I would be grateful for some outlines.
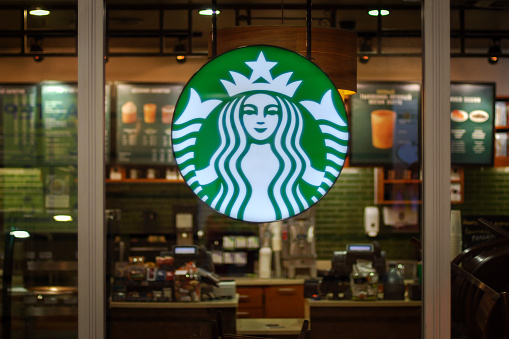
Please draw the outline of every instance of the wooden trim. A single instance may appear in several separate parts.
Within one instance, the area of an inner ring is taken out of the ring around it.
[[[311,53],[312,61],[325,72],[338,89],[356,92],[357,88],[357,34],[352,31],[329,28],[312,28],[312,49]],[[306,42],[306,27],[288,26],[239,26],[217,30],[217,51],[218,55],[237,48],[250,45],[267,44],[269,41],[271,45],[288,49],[305,56],[307,51]],[[212,53],[209,42],[209,57]]]

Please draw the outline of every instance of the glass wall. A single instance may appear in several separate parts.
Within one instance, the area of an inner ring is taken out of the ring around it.
[[[259,249],[273,242],[273,230],[256,223],[241,222],[218,214],[201,202],[183,180],[174,163],[168,122],[184,85],[208,60],[211,18],[199,15],[201,3],[180,4],[155,2],[149,5],[107,0],[105,13],[102,1],[82,1],[78,30],[76,5],[59,5],[44,17],[31,16],[27,9],[14,2],[1,5],[0,18],[0,101],[2,112],[2,220],[3,284],[2,307],[4,337],[76,337],[78,312],[81,320],[80,337],[118,337],[130,326],[146,335],[150,318],[177,319],[183,326],[192,315],[206,324],[220,307],[226,315],[231,304],[175,313],[160,305],[177,305],[171,266],[185,269],[173,246],[196,245],[201,267],[228,281],[234,280],[239,295],[255,290],[267,301],[281,299],[270,294],[272,285],[259,285]],[[504,123],[494,144],[495,165],[450,166],[451,117],[439,113],[451,111],[450,83],[494,83],[497,101],[507,100],[506,72],[502,59],[496,64],[488,64],[483,45],[504,37],[493,35],[504,23],[494,24],[502,9],[487,11],[488,22],[475,14],[476,8],[460,9],[437,0],[421,5],[411,1],[397,7],[386,17],[367,17],[363,9],[347,3],[341,6],[313,5],[313,28],[343,28],[357,31],[359,55],[370,57],[357,63],[358,94],[345,98],[352,128],[349,162],[328,193],[311,212],[284,224],[281,257],[272,256],[271,283],[291,295],[278,305],[297,300],[297,306],[271,313],[276,307],[266,301],[250,308],[239,303],[238,321],[228,323],[228,330],[249,319],[304,319],[304,279],[314,276],[319,280],[331,273],[334,252],[346,251],[349,244],[372,245],[375,240],[385,254],[385,262],[404,266],[408,293],[425,300],[409,300],[420,308],[415,325],[428,338],[449,336],[449,282],[451,250],[450,209],[460,211],[463,221],[480,216],[506,218],[504,200],[492,198],[504,195],[505,165],[503,145]],[[375,94],[391,95],[412,106],[400,112],[400,106],[376,108],[395,111],[398,130],[408,137],[397,141],[388,166],[383,158],[359,157],[363,122],[355,119],[370,103],[359,99]],[[226,5],[217,18],[218,28],[254,25],[305,25],[306,9],[301,5],[244,8],[238,3]],[[374,211],[380,226],[374,237],[364,228],[367,216]],[[180,327],[166,324],[163,330],[151,325],[153,332],[174,334]],[[413,89],[422,93],[420,101],[405,100]],[[304,238],[307,252],[291,255],[305,247],[291,246]],[[80,208],[79,247],[77,239],[77,209]],[[77,298],[78,265],[80,269],[80,303]],[[443,35],[452,22],[452,41]],[[29,238],[17,238],[15,231],[27,231]],[[497,27],[479,34],[487,22]],[[56,215],[70,216],[72,221],[57,221]],[[483,37],[468,40],[468,30]],[[424,273],[420,277],[417,263],[422,259]],[[205,288],[199,298],[215,295]],[[157,303],[155,312],[145,307]],[[241,318],[248,310],[253,318]]]
[[[3,3],[0,12],[2,57],[0,82],[1,140],[1,216],[2,234],[0,238],[2,251],[2,338],[77,338],[78,326],[78,293],[77,214],[78,106],[76,46],[77,40],[77,11],[74,5],[43,8],[49,12],[30,12],[31,7]]]
[[[193,317],[174,308],[180,298],[173,282],[172,271],[187,270],[173,247],[195,245],[210,253],[201,259],[200,265],[225,280],[235,281],[237,291],[243,298],[259,292],[259,304],[239,304],[237,315],[240,322],[225,321],[225,331],[231,331],[233,325],[242,333],[243,325],[253,319],[303,319],[305,315],[304,279],[331,275],[334,252],[345,252],[348,244],[379,245],[384,254],[382,276],[391,261],[405,268],[405,278],[415,289],[404,318],[412,337],[419,337],[422,328],[417,264],[421,258],[419,244],[422,227],[422,186],[420,141],[422,77],[421,7],[413,3],[407,10],[394,10],[388,18],[369,17],[366,9],[352,9],[315,5],[313,11],[313,28],[346,27],[354,21],[358,36],[358,47],[369,40],[372,48],[369,63],[357,62],[358,93],[366,97],[380,91],[387,93],[387,101],[376,108],[395,110],[398,117],[398,138],[393,147],[374,162],[370,154],[354,162],[353,156],[330,191],[311,211],[283,224],[281,258],[272,257],[271,284],[259,279],[260,249],[278,239],[270,225],[238,221],[216,212],[201,201],[185,183],[168,151],[170,140],[164,118],[166,109],[175,105],[184,86],[207,60],[212,19],[199,14],[194,6],[156,6],[148,8],[134,5],[112,4],[107,10],[108,41],[105,80],[110,87],[111,109],[105,179],[106,209],[112,215],[107,224],[107,293],[111,298],[107,312],[107,331],[113,338],[150,331],[168,335],[182,331],[181,326],[197,335],[200,328],[195,323],[208,324],[211,317],[196,311]],[[280,10],[261,6],[251,10],[237,3],[238,10],[223,8],[217,18],[218,30],[235,26],[262,25],[305,26],[305,7],[284,8],[282,19]],[[351,97],[346,98],[352,125],[351,142],[362,142],[366,121],[354,121],[354,114],[377,106]],[[370,236],[365,229],[365,213],[376,211],[379,230]],[[337,282],[342,301],[349,300],[349,276]],[[201,298],[209,302],[214,293],[208,293],[204,282]],[[285,290],[290,296],[270,295],[273,288]],[[149,107],[155,108],[155,119],[147,118]],[[389,103],[391,93],[393,98],[405,98],[404,102]],[[409,158],[398,156],[397,149],[403,153],[406,146]],[[180,52],[187,57],[185,63],[176,59]],[[322,290],[325,295],[334,291]],[[222,310],[226,320],[228,311]]]

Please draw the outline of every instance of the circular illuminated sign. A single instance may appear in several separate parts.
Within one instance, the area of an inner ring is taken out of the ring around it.
[[[273,46],[249,46],[230,51],[217,57],[206,64],[194,75],[185,87],[176,106],[172,129],[172,140],[175,159],[185,181],[199,198],[215,210],[232,218],[250,222],[269,222],[290,218],[308,209],[326,194],[341,172],[347,152],[349,134],[344,103],[329,78],[314,64],[297,53]]]

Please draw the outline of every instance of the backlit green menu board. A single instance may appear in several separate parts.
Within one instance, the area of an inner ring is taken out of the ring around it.
[[[31,165],[40,158],[43,153],[43,149],[40,137],[40,113],[38,105],[37,85],[0,85],[0,112],[2,117],[0,121],[2,125],[0,139],[1,145],[1,157],[4,166],[12,167],[28,165]]]
[[[351,97],[351,130],[350,163],[355,166],[378,166],[399,165],[406,168],[419,162],[419,127],[421,103],[421,85],[417,83],[387,83],[359,83],[357,87],[357,93]]]
[[[0,178],[2,197],[2,210],[6,218],[11,213],[21,212],[31,214],[39,214],[44,212],[44,188],[42,180],[41,168],[0,168]]]
[[[49,164],[70,165],[77,163],[77,130],[78,126],[77,105],[77,85],[73,84],[57,83],[45,83],[41,85],[41,106],[44,134],[45,148],[44,157],[44,161]]]
[[[466,84],[452,83],[450,92],[451,110],[449,113],[451,120],[451,161],[453,165],[482,165],[489,166],[493,164],[494,139],[494,115],[495,85],[492,83]]]
[[[117,132],[117,162],[123,164],[159,164],[163,165],[176,163],[173,157],[171,143],[171,125],[176,102],[183,88],[183,84],[127,84],[119,83],[115,85]]]
[[[111,152],[110,154],[111,146],[111,132],[110,134],[111,128],[111,89],[112,85],[108,83],[105,86],[105,160],[108,164],[111,159]]]

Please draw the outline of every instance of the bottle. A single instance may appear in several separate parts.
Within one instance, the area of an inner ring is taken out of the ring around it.
[[[404,280],[402,275],[400,271],[397,267],[395,263],[390,263],[389,268],[386,275],[384,285],[384,300],[404,300],[405,288]]]
[[[268,242],[266,242],[263,247],[260,248],[259,253],[259,266],[258,273],[260,278],[271,278],[271,266],[272,254],[272,250],[268,244]]]

